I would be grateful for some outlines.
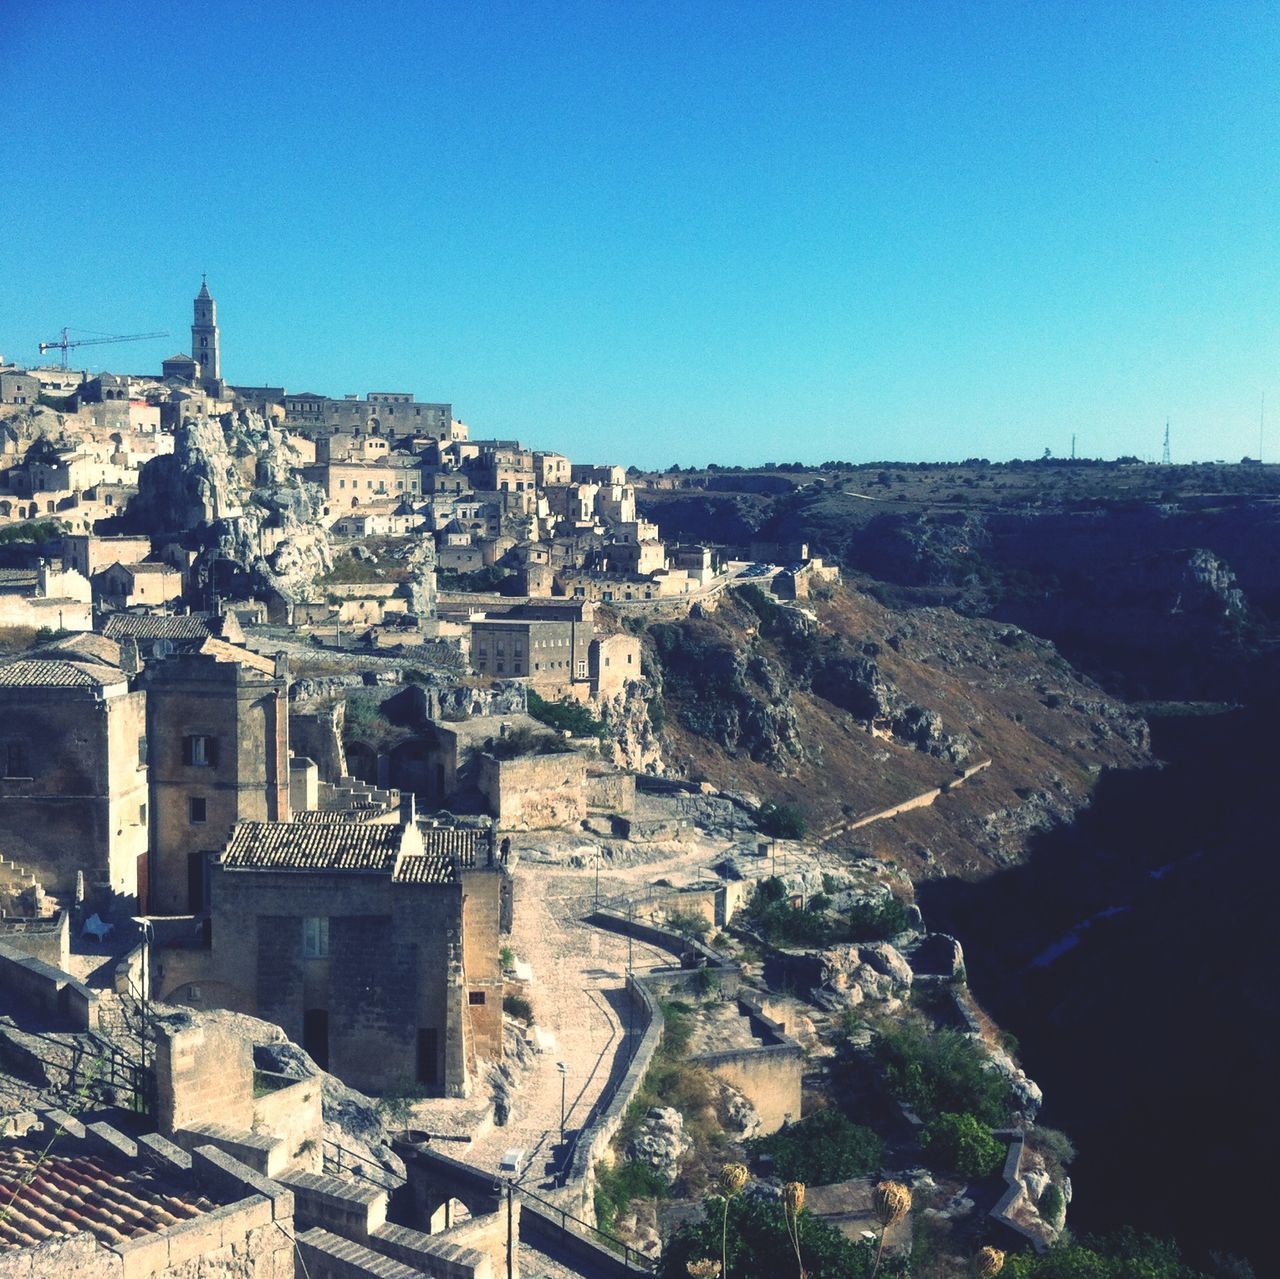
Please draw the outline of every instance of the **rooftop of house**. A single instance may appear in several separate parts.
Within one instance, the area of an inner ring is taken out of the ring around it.
[[[457,864],[453,858],[438,854],[427,853],[423,855],[411,855],[400,858],[393,870],[393,883],[439,884],[456,883],[459,879]]]
[[[125,678],[121,670],[105,667],[100,664],[38,658],[34,659],[21,658],[0,666],[0,687],[95,688],[108,686],[123,682]]]
[[[4,1251],[28,1247],[58,1236],[90,1231],[102,1244],[111,1245],[155,1233],[213,1210],[217,1206],[205,1197],[192,1193],[153,1172],[97,1156],[59,1154],[17,1142],[0,1147],[0,1200],[5,1206],[0,1218],[0,1256]]]
[[[235,870],[337,871],[390,871],[401,849],[406,828],[399,824],[348,821],[340,818],[326,822],[240,822],[234,828],[219,861],[225,868]]]
[[[196,640],[222,634],[224,623],[223,617],[208,613],[195,613],[182,615],[132,614],[118,613],[106,617],[101,632],[111,639],[133,638],[146,639]]]
[[[50,658],[54,660],[66,660],[91,662],[119,669],[121,661],[120,645],[108,637],[90,632],[80,632],[52,640],[27,654],[28,658]]]

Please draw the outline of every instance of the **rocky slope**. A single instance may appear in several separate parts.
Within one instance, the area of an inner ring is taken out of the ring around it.
[[[292,476],[289,466],[297,465],[279,428],[252,409],[215,417],[186,417],[175,433],[175,453],[150,460],[140,471],[138,493],[125,517],[130,526],[145,529],[160,540],[170,537],[198,553],[193,570],[196,584],[223,594],[273,596],[290,602],[306,597],[315,581],[333,565],[328,536],[317,520],[325,502],[321,490]]]
[[[942,608],[895,612],[857,589],[842,588],[809,609],[781,606],[748,587],[680,622],[652,624],[645,638],[645,671],[661,703],[663,751],[670,770],[764,802],[797,804],[813,832],[833,831],[830,848],[873,852],[898,861],[916,875],[978,874],[1019,859],[1031,834],[1067,821],[1085,802],[1103,769],[1145,767],[1151,763],[1146,722],[1073,670],[1050,644],[1010,625],[966,617]],[[853,829],[838,829],[939,787],[951,788],[932,805]],[[960,773],[988,760],[990,767],[953,788]]]

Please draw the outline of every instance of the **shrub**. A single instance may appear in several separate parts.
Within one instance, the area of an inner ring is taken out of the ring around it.
[[[878,1169],[883,1155],[883,1142],[871,1129],[854,1124],[840,1111],[820,1111],[774,1133],[748,1142],[748,1149],[757,1156],[765,1154],[772,1156],[776,1175],[785,1180],[802,1180],[813,1184],[824,1185],[868,1175]]]
[[[666,710],[661,698],[656,695],[646,699],[646,706],[651,727],[655,733],[661,733],[666,725]]]
[[[1066,1204],[1063,1190],[1054,1182],[1050,1182],[1041,1196],[1038,1205],[1042,1217],[1050,1224],[1055,1226],[1064,1219]]]
[[[598,1226],[605,1231],[611,1231],[618,1217],[625,1214],[633,1198],[662,1197],[670,1193],[671,1183],[649,1164],[628,1161],[610,1165],[597,1165],[594,1203]]]
[[[703,916],[691,911],[674,910],[666,912],[665,923],[667,927],[687,937],[693,937],[703,941],[709,932],[711,926]]]
[[[904,931],[908,925],[906,909],[900,901],[891,895],[873,902],[855,902],[849,912],[850,941],[869,941],[888,940]]]
[[[989,1059],[967,1036],[948,1028],[930,1032],[918,1025],[905,1022],[882,1032],[875,1049],[890,1093],[912,1108],[928,1124],[945,1112],[970,1114],[994,1127],[1006,1121],[1012,1100],[1008,1083],[998,1072],[986,1068]]]
[[[757,818],[757,826],[765,834],[775,838],[799,840],[803,838],[806,828],[806,821],[799,807],[790,803],[779,805],[767,802],[759,811]]]
[[[530,1000],[520,995],[510,994],[503,997],[503,1012],[530,1025],[534,1024],[535,1019]]]
[[[509,760],[528,755],[567,753],[573,749],[563,738],[545,733],[538,733],[524,725],[514,729],[504,737],[493,738],[485,748],[486,753],[499,760]]]
[[[944,1167],[972,1180],[990,1176],[999,1168],[1004,1156],[1004,1146],[993,1136],[991,1128],[971,1113],[942,1112],[925,1130],[921,1138],[922,1146]]]
[[[527,696],[528,713],[534,718],[561,732],[568,732],[575,736],[584,737],[588,736],[603,737],[606,730],[604,724],[593,717],[583,704],[569,700],[552,702],[542,698],[534,689],[529,689]]]
[[[63,534],[63,526],[58,520],[44,520],[10,525],[0,529],[0,544],[23,542],[46,543],[59,539]]]
[[[740,1195],[729,1201],[727,1233],[729,1263],[722,1279],[760,1279],[764,1276],[795,1275],[798,1263],[788,1234],[781,1202]],[[796,1222],[805,1273],[809,1279],[864,1279],[872,1273],[874,1250],[865,1243],[856,1244],[803,1208]],[[664,1248],[659,1273],[662,1279],[687,1279],[689,1260],[720,1256],[721,1226],[718,1213],[712,1212],[699,1221],[681,1227]],[[886,1263],[879,1271],[883,1277],[902,1273],[895,1263]]]

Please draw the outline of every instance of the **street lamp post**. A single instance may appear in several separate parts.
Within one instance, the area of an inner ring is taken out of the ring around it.
[[[565,1130],[565,1111],[566,1095],[567,1065],[563,1062],[557,1062],[557,1068],[560,1073],[561,1084],[560,1140],[563,1145]]]

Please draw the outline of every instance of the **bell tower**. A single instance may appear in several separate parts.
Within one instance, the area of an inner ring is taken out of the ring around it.
[[[216,319],[216,305],[207,288],[206,278],[202,276],[202,285],[194,301],[191,354],[200,366],[199,378],[203,381],[217,381],[221,378],[220,367],[219,335]]]

